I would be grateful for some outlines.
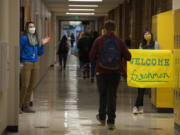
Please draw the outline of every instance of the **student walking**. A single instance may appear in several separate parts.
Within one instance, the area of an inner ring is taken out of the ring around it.
[[[69,50],[69,46],[67,42],[67,37],[68,36],[64,35],[61,40],[60,44],[59,45],[58,53],[56,53],[60,56],[59,57],[60,68],[62,72],[62,69],[64,69],[65,71],[66,67],[67,58]]]
[[[108,128],[111,130],[115,129],[116,108],[116,103],[117,91],[120,79],[120,72],[122,67],[121,63],[120,65],[122,59],[129,60],[131,59],[131,55],[126,46],[124,42],[117,37],[115,36],[114,32],[116,28],[115,22],[110,20],[105,23],[105,33],[104,35],[97,38],[94,43],[90,53],[90,58],[91,60],[96,62],[96,70],[97,86],[99,93],[99,111],[97,115],[96,116],[97,120],[103,125],[105,125],[106,121],[106,115],[108,116],[107,121]]]
[[[77,46],[79,53],[78,57],[79,55],[80,66],[83,73],[83,77],[84,79],[89,78],[89,70],[90,72],[89,64],[90,60],[89,59],[89,54],[92,42],[92,40],[89,33],[85,32],[79,40]]]

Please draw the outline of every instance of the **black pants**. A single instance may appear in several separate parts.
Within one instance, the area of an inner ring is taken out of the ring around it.
[[[63,54],[59,55],[59,62],[62,69],[62,65],[65,69],[66,67],[67,55],[68,54]],[[63,66],[62,64],[63,62]]]
[[[107,113],[108,117],[107,123],[113,124],[115,123],[116,111],[116,103],[117,91],[120,79],[120,75],[118,74],[113,74],[111,75],[97,75],[97,85],[99,92],[99,116],[101,120],[106,120],[106,115]]]
[[[74,41],[71,41],[71,46],[73,49],[74,45]]]
[[[145,88],[138,88],[138,96],[137,96],[135,105],[136,107],[143,106],[144,95],[145,93]]]

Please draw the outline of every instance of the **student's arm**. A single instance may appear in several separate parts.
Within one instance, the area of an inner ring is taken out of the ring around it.
[[[89,55],[90,60],[95,61],[96,61],[97,58],[96,57],[97,54],[96,53],[98,49],[97,46],[98,48],[98,39],[96,39],[93,44],[91,49]]]
[[[139,48],[139,49],[143,49],[142,44],[143,43],[140,43]]]
[[[122,55],[122,56],[125,60],[130,61],[131,59],[131,54],[128,49],[126,45],[123,41],[119,40],[120,48]]]
[[[155,49],[160,50],[162,49],[160,45],[156,40],[155,42]]]

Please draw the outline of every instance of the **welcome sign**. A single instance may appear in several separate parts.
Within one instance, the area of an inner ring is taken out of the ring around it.
[[[127,76],[128,74],[127,80],[128,86],[143,88],[161,88],[165,87],[167,88],[174,87],[174,67],[173,63],[174,63],[172,51],[170,50],[142,50],[130,49],[131,55],[132,53],[132,58],[130,62],[127,63]]]

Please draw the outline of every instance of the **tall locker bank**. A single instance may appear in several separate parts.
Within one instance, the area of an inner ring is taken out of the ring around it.
[[[158,41],[160,44],[163,50],[173,50],[174,48],[174,11],[167,11],[169,12],[164,12],[152,17],[152,32],[154,36],[154,39]],[[168,110],[172,111],[174,106],[174,99],[173,92],[173,88],[159,88],[155,89],[152,89],[151,94],[152,94],[151,99],[152,104],[158,109],[161,110]]]
[[[152,89],[152,95],[151,100],[153,105],[157,108],[173,108],[174,110],[174,115],[175,127],[179,129],[180,131],[180,10],[176,10],[174,11],[170,11],[158,14],[159,15],[153,16],[152,23],[152,31],[156,40],[159,42],[163,49],[173,50],[174,54],[174,61],[175,81],[175,88],[167,88],[163,89],[159,88],[155,89]]]
[[[174,35],[174,41],[175,39],[174,47],[175,51],[174,49],[174,57],[175,55],[174,59],[175,67],[174,65],[175,71],[175,80],[176,84],[175,82],[174,97],[174,111],[175,123],[175,127],[179,129],[180,129],[180,10],[175,10],[174,15],[174,25],[175,27],[174,32],[175,30]]]

